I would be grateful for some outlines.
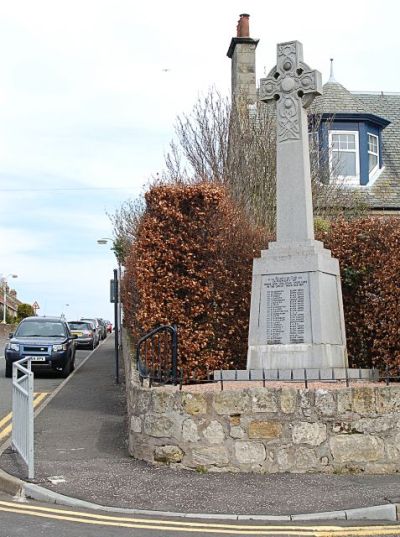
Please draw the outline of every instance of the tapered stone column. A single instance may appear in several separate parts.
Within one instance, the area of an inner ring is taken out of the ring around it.
[[[310,166],[306,107],[310,105],[314,97],[322,92],[321,76],[319,72],[311,69],[303,62],[302,45],[297,40],[277,45],[277,64],[271,71],[266,79],[261,80],[260,97],[263,101],[276,101],[277,127],[277,241],[269,244],[268,250],[262,252],[261,259],[254,259],[247,368],[251,369],[347,367],[347,359],[339,264],[323,246],[321,242],[314,239]]]

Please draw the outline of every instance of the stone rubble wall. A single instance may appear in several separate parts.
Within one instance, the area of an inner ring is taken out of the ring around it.
[[[199,471],[276,473],[281,472],[368,473],[392,473],[400,471],[400,386],[354,387],[335,390],[283,388],[253,388],[231,391],[192,393],[169,387],[141,388],[133,366],[127,376],[128,413],[129,417],[129,451],[133,457],[153,463],[192,469]]]
[[[9,333],[14,331],[15,329],[15,325],[7,324],[0,324],[0,357],[4,355],[4,352],[5,346],[9,339]]]
[[[12,324],[0,324],[0,339],[5,340],[7,340],[9,337],[9,333],[14,331],[16,325]]]

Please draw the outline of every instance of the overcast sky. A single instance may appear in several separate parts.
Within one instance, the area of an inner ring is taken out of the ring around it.
[[[226,53],[240,13],[250,13],[250,36],[261,39],[257,51],[257,77],[262,77],[275,63],[276,43],[297,39],[303,43],[305,62],[322,72],[324,83],[329,76],[329,58],[335,58],[335,78],[350,90],[400,92],[399,69],[399,36],[400,4],[394,0],[338,0],[324,3],[319,0],[277,2],[224,0],[195,2],[172,0],[168,2],[120,0],[0,0],[0,275],[19,274],[12,282],[21,301],[40,304],[39,314],[59,315],[63,312],[70,318],[93,315],[112,319],[112,308],[108,301],[108,284],[115,262],[110,248],[96,244],[99,237],[112,237],[111,225],[106,213],[114,211],[125,199],[137,197],[151,176],[162,170],[164,153],[172,136],[175,116],[191,109],[197,98],[213,86],[223,93],[229,93],[230,63]]]

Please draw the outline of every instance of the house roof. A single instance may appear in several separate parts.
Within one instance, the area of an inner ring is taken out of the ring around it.
[[[310,112],[317,114],[328,113],[334,114],[339,113],[370,113],[368,107],[360,100],[340,84],[336,82],[328,81],[323,87],[323,94],[315,98],[310,108]]]
[[[371,208],[380,209],[400,209],[400,94],[371,93],[365,92],[351,93],[335,80],[331,80],[323,86],[323,94],[315,98],[309,110],[313,114],[363,114],[390,121],[389,125],[382,130],[382,144],[384,169],[376,180],[371,186],[361,187],[365,200]]]

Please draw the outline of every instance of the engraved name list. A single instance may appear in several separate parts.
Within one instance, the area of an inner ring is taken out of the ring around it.
[[[266,275],[263,277],[260,316],[261,323],[265,322],[267,344],[287,344],[308,343],[311,339],[309,316],[310,311],[309,284],[308,273],[296,273],[285,275]]]

